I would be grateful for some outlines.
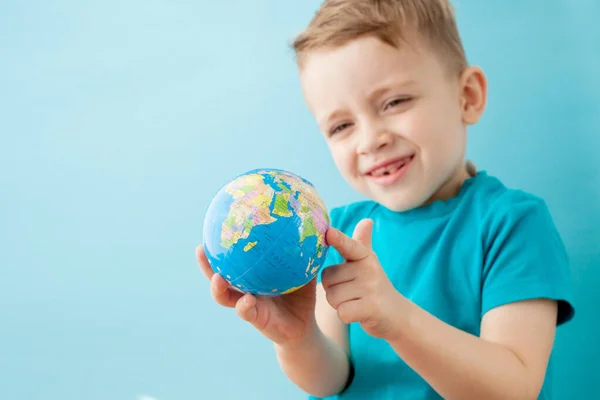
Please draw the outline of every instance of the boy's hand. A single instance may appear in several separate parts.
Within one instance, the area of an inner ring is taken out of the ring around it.
[[[202,271],[210,281],[210,288],[212,296],[217,303],[223,306],[235,309],[239,317],[250,323],[264,335],[272,341],[280,345],[296,345],[310,339],[317,328],[315,317],[316,289],[316,279],[296,291],[289,294],[276,297],[257,297],[250,294],[244,294],[234,289],[221,275],[214,273],[206,257],[203,246],[198,246],[196,250],[197,260]]]
[[[364,330],[372,336],[382,338],[393,334],[394,324],[400,311],[394,307],[402,296],[393,286],[384,271],[371,247],[371,243],[373,220],[366,219],[359,222],[354,231],[353,239],[333,227],[329,229],[326,236],[328,244],[334,247],[347,262],[323,269],[322,280],[328,303],[336,309],[339,318],[343,323],[359,322]]]

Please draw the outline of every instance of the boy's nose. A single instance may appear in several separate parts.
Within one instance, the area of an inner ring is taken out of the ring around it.
[[[361,129],[361,133],[359,136],[359,142],[357,146],[357,150],[358,154],[367,154],[375,152],[391,144],[393,140],[393,135],[382,127],[372,126]]]

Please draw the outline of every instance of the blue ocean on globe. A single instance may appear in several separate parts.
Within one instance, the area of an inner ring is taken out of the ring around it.
[[[206,255],[213,270],[222,275],[236,290],[263,296],[276,296],[293,292],[308,283],[317,275],[327,255],[328,247],[324,237],[331,223],[324,202],[310,182],[290,172],[278,169],[257,169],[239,175],[221,188],[210,203],[205,216],[203,231],[203,239]]]

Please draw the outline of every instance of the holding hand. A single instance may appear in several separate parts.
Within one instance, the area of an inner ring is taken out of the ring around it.
[[[336,309],[339,319],[344,323],[359,322],[364,330],[372,336],[382,338],[392,335],[396,328],[394,324],[398,324],[398,315],[400,311],[397,306],[402,299],[402,295],[395,289],[384,271],[372,249],[372,234],[373,220],[365,219],[358,223],[351,238],[335,228],[330,228],[327,233],[327,242],[337,250],[347,262],[324,269],[322,273],[322,281],[329,304]]]
[[[202,271],[210,281],[210,288],[212,296],[217,303],[223,306],[235,309],[239,317],[250,323],[271,341],[281,345],[296,344],[305,340],[315,333],[316,325],[314,312],[316,299],[316,280],[314,279],[303,287],[292,293],[276,297],[257,297],[250,294],[244,294],[234,289],[221,275],[214,273],[206,257],[203,246],[198,246],[196,250],[197,260]]]

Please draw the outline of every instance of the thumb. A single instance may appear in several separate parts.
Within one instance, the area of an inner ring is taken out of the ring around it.
[[[258,307],[257,300],[255,296],[248,294],[244,294],[237,302],[235,306],[236,312],[240,318],[254,325],[257,319],[258,315]]]
[[[354,239],[362,244],[371,251],[372,249],[372,229],[374,224],[373,220],[369,219],[362,219],[356,226],[353,233],[353,239]]]

